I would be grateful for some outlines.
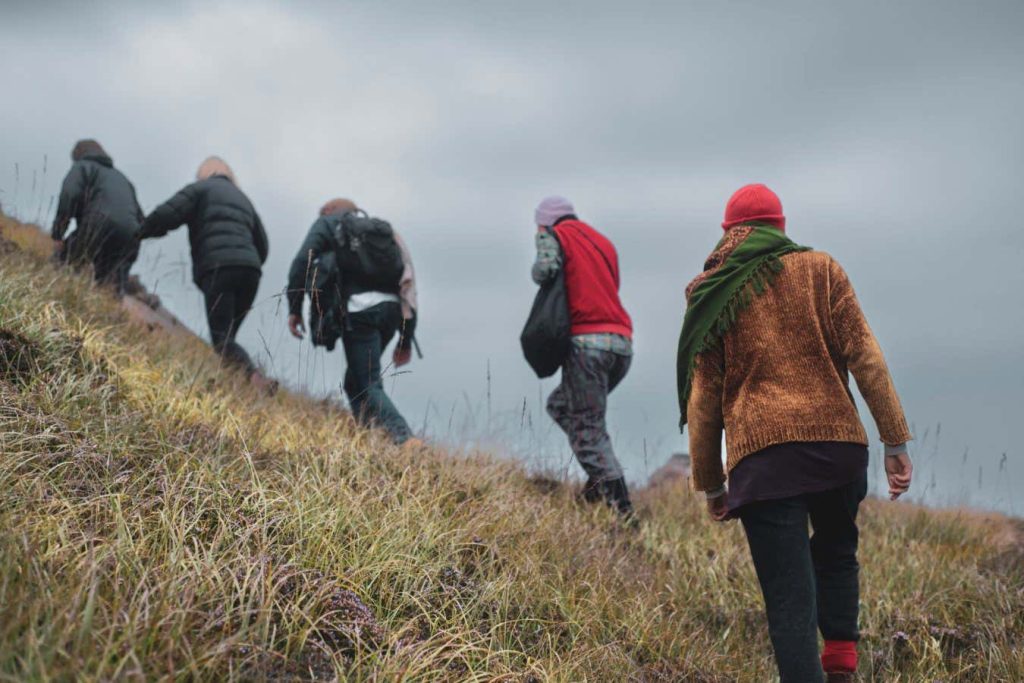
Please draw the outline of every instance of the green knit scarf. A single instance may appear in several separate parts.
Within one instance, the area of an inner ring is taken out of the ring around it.
[[[688,303],[679,342],[677,358],[677,388],[681,415],[680,431],[687,424],[687,405],[691,390],[696,359],[699,354],[716,346],[735,321],[739,312],[748,306],[755,296],[762,294],[773,283],[775,276],[784,268],[780,258],[786,254],[811,250],[792,242],[782,231],[763,224],[757,224],[750,226],[739,226],[730,230],[718,245],[705,266],[705,271],[694,281],[688,294]]]

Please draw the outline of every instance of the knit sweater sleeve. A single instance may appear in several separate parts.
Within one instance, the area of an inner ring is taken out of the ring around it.
[[[687,421],[689,433],[689,441],[694,489],[709,492],[720,488],[725,483],[725,474],[722,462],[722,433],[724,428],[723,411],[724,353],[720,346],[715,349],[700,354],[696,360],[691,392],[687,406]]]
[[[832,260],[830,264],[829,281],[830,306],[833,325],[839,347],[860,392],[867,404],[884,443],[890,445],[902,444],[912,439],[898,395],[881,349],[864,315],[847,275],[838,263]]]

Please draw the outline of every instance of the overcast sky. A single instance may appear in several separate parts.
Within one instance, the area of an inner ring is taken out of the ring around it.
[[[255,310],[243,328],[240,340],[287,383],[320,393],[336,390],[344,367],[340,353],[325,355],[287,337],[281,294],[288,265],[324,199],[341,195],[392,221],[410,244],[420,277],[422,361],[388,382],[411,424],[438,438],[487,438],[522,456],[566,467],[569,450],[538,408],[554,383],[538,383],[521,357],[517,337],[531,301],[532,208],[544,194],[562,193],[620,248],[624,302],[634,319],[636,357],[631,373],[611,401],[610,425],[631,480],[640,480],[686,443],[677,433],[674,362],[685,287],[719,237],[723,205],[733,190],[748,182],[766,182],[782,197],[792,238],[835,255],[848,271],[886,354],[918,439],[919,491],[936,481],[928,499],[1009,508],[1024,480],[1024,455],[1017,436],[1024,396],[1024,236],[1018,214],[1024,177],[1024,2],[504,2],[244,2],[150,3],[0,2],[0,203],[25,218],[47,220],[76,139],[96,137],[133,181],[147,212],[190,181],[205,155],[225,157],[268,227],[272,247]],[[190,282],[186,230],[147,245],[135,270],[189,324],[206,335],[199,294]]]

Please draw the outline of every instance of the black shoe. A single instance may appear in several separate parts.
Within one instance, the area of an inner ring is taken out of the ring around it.
[[[599,502],[605,498],[602,489],[602,484],[589,476],[579,493],[579,498],[585,502],[593,504]]]
[[[855,674],[846,672],[833,672],[831,673],[826,673],[827,683],[854,683],[855,679]]]
[[[628,489],[624,478],[606,481],[601,484],[603,496],[608,505],[617,511],[622,518],[627,519],[633,517],[633,506],[629,497]]]

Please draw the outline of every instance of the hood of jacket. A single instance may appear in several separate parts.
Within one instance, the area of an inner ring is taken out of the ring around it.
[[[109,168],[113,168],[113,161],[108,155],[95,153],[96,154],[88,154],[81,157],[81,161],[91,161]]]

